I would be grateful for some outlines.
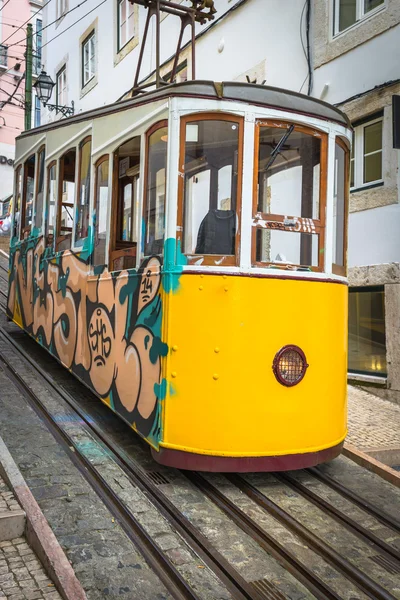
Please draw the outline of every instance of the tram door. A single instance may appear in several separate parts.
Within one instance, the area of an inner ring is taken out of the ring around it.
[[[140,137],[138,136],[119,147],[114,156],[113,212],[113,222],[112,241],[110,255],[110,270],[115,271],[136,267],[137,244],[139,224],[139,186],[140,156]]]

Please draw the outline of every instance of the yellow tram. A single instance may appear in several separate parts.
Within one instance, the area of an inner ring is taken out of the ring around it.
[[[15,167],[15,193],[9,276],[8,316],[42,345],[150,444],[154,458],[162,464],[211,471],[261,471],[303,468],[337,456],[346,434],[347,320],[346,229],[350,126],[342,112],[323,102],[293,92],[253,84],[198,81],[173,84],[120,103],[97,109],[23,133],[17,140]]]

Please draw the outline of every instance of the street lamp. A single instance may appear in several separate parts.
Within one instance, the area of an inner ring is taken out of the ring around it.
[[[72,100],[71,107],[49,104],[48,102],[51,97],[52,91],[55,85],[55,84],[49,75],[43,70],[42,70],[35,83],[33,87],[35,87],[37,95],[39,99],[43,104],[46,107],[51,111],[55,110],[56,113],[61,112],[65,117],[74,115],[74,104]]]

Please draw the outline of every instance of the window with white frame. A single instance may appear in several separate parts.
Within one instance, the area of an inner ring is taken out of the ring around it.
[[[133,38],[135,34],[134,11],[134,5],[128,0],[117,0],[118,20],[118,52]]]
[[[385,4],[385,0],[333,0],[334,4],[334,35],[337,35],[360,21],[372,15],[382,9]]]
[[[351,158],[350,187],[355,189],[376,184],[382,184],[382,152],[383,112],[373,118],[359,122],[354,123],[354,133]]]
[[[65,65],[57,74],[56,79],[56,102],[57,106],[65,106],[67,103],[67,86],[66,69]]]
[[[82,88],[95,76],[95,31],[93,30],[85,40],[82,44]]]
[[[60,19],[67,11],[67,0],[57,0],[57,19]]]

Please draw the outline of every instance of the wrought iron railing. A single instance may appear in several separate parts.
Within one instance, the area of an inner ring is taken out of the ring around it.
[[[0,44],[0,66],[7,66],[8,51],[8,47],[4,45]]]

